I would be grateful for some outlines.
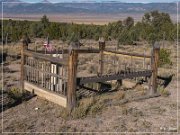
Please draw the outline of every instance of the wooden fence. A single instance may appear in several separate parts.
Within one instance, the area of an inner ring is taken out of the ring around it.
[[[62,106],[71,109],[76,106],[76,94],[77,86],[83,85],[89,82],[102,82],[112,80],[120,80],[128,78],[141,77],[149,77],[149,87],[150,95],[157,93],[157,78],[158,68],[159,52],[160,48],[156,43],[153,47],[151,55],[140,54],[136,53],[127,53],[118,51],[114,51],[106,49],[104,41],[99,41],[99,49],[85,49],[73,48],[61,50],[55,53],[53,51],[49,53],[43,54],[42,51],[33,51],[28,49],[28,44],[25,42],[23,42],[21,53],[21,80],[22,90],[27,90],[33,92],[37,95]],[[146,69],[139,71],[126,71],[120,72],[113,74],[108,75],[104,74],[104,56],[107,55],[115,55],[113,54],[134,57],[139,58],[143,60],[146,59],[150,59],[151,63],[150,69]],[[98,66],[99,64],[98,72],[97,76],[85,77],[77,77],[78,55],[84,53],[82,54],[93,53],[99,53],[99,61]]]

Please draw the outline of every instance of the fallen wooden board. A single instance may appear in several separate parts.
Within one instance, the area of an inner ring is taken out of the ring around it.
[[[30,83],[26,81],[24,81],[24,89],[31,92],[35,92],[33,93],[40,97],[47,99],[47,100],[57,104],[64,107],[67,107],[67,98],[64,96],[56,94],[50,91],[48,91],[44,89],[37,87],[37,86]]]

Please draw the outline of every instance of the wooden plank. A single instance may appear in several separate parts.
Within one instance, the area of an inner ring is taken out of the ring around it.
[[[47,69],[47,65],[46,61],[44,67],[45,75],[44,73],[45,77],[44,86],[47,90],[47,82],[46,84],[47,80],[47,73],[46,75]]]
[[[24,56],[25,55],[39,59],[42,59],[50,62],[55,63],[62,65],[67,66],[67,61],[66,60],[55,57],[53,57],[46,55],[38,53],[31,51],[29,51],[25,50],[24,52]]]
[[[90,48],[92,49],[88,48],[74,48],[75,51],[76,49],[77,53],[99,53],[99,49],[94,49]],[[64,49],[62,50],[57,50],[59,51],[55,50],[57,51],[46,52],[46,54],[65,54],[69,53],[69,49]],[[44,54],[44,51],[39,50],[37,51],[35,52],[37,53]],[[29,50],[32,52],[34,52],[34,50]]]
[[[98,53],[101,52],[97,49],[74,49],[78,52],[76,53]]]
[[[104,54],[103,53],[105,49],[105,41],[99,41],[99,51],[100,49],[99,58],[99,63],[98,74],[101,75],[103,74],[104,70],[104,63],[103,62],[104,58]]]
[[[44,72],[48,72],[46,73],[47,80],[46,78],[47,87],[49,90],[53,90],[51,88],[51,80],[52,76],[53,75],[49,74],[48,73],[52,73],[53,74],[51,71],[51,63],[47,63],[46,66],[46,71]],[[55,73],[54,75],[56,75]]]
[[[23,92],[24,88],[24,45],[22,45],[21,52],[21,92]]]
[[[37,70],[36,69],[37,73],[37,84],[39,84],[39,81],[40,77],[39,79],[40,74],[39,76],[40,72]],[[37,60],[37,69],[40,69],[39,64],[39,60]]]
[[[104,57],[104,53],[103,53],[105,49],[105,42],[103,38],[101,39],[99,39],[99,51],[100,49],[99,56],[99,60],[98,73],[98,77],[100,75],[101,76],[104,72],[104,61],[103,63]],[[96,87],[97,87],[97,90],[100,90],[101,85],[99,82]]]
[[[152,86],[151,84],[150,94],[154,94],[157,93],[157,86],[158,86],[157,82],[158,68],[159,54],[160,50],[160,46],[156,43],[153,47],[153,53],[151,67],[153,72],[152,75],[151,80]]]
[[[44,87],[44,63],[43,61],[42,66],[42,70],[43,72],[41,72],[42,74],[41,73],[42,77],[42,81],[41,79],[42,85],[42,87]]]
[[[37,96],[47,99],[47,100],[59,105],[63,107],[67,107],[67,98],[65,96],[61,95],[59,95],[51,91],[48,91],[45,89],[38,87],[37,86],[32,84],[25,81],[24,84],[24,88],[29,91],[32,92],[34,92]]]
[[[24,86],[25,72],[24,67],[25,61],[25,57],[24,53],[26,49],[27,51],[28,45],[28,44],[26,40],[24,38],[23,43],[21,47],[21,80],[20,78],[21,82],[21,92],[25,91],[24,90]]]
[[[29,70],[25,68],[26,72],[27,72],[26,75],[27,79],[25,80],[29,81]],[[26,59],[26,65],[29,65],[29,60],[27,56]]]
[[[70,51],[67,49],[63,49],[65,50],[57,50],[59,51],[55,50],[50,52],[46,52],[46,54],[60,54],[65,53],[66,54]],[[36,53],[44,54],[45,51],[43,50],[37,50]],[[29,50],[33,52],[35,51],[33,50]]]
[[[96,82],[103,82],[112,80],[116,80],[125,79],[139,77],[147,76],[151,76],[152,72],[151,70],[148,70],[146,71],[131,72],[127,73],[114,74],[108,75],[104,75],[97,77],[98,76],[89,77],[77,78],[78,82],[78,84],[82,85],[81,84]]]
[[[143,68],[145,68],[145,61],[146,63],[145,59],[146,59],[144,56],[143,62]],[[145,48],[144,50],[144,54],[145,56],[146,51],[145,53]]]
[[[63,91],[63,80],[62,79],[58,79],[59,91]],[[61,76],[65,75],[63,73],[63,66],[58,65],[58,74]],[[63,53],[62,56],[59,57],[63,57]]]
[[[134,53],[122,52],[118,51],[114,51],[105,49],[104,54],[111,55],[115,55],[115,53],[117,57],[119,55],[120,56],[125,55],[130,57],[133,56],[133,58],[145,59],[144,58],[144,57],[147,58],[151,58],[151,56],[149,55],[142,54]]]
[[[77,79],[76,81],[77,71],[77,67],[78,53],[74,50],[73,49],[69,56],[69,60],[68,63],[69,61],[68,65],[69,63],[68,68],[68,82],[67,97],[68,107],[70,110],[76,106],[76,86],[77,82],[76,84]]]
[[[35,70],[32,70],[33,78],[33,82],[35,82],[36,81],[35,76],[36,78]],[[35,67],[34,64],[35,60],[33,58],[32,61],[32,67],[36,68]]]
[[[54,76],[51,76],[51,90],[54,91]],[[51,64],[51,74],[55,74],[55,69],[54,71],[55,67],[54,69],[55,65],[53,64]]]

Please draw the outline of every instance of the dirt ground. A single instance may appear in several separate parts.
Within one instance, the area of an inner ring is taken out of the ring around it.
[[[177,74],[177,47],[175,43],[165,42],[165,48],[171,49],[171,59],[174,65],[170,67],[164,67],[159,69],[159,75],[170,75],[175,74],[172,79],[168,86],[164,89],[171,94],[168,96],[163,96],[137,101],[130,102],[123,104],[119,104],[120,100],[115,100],[110,104],[98,110],[97,108],[97,113],[80,118],[66,118],[62,117],[62,110],[65,110],[57,105],[47,101],[37,96],[32,98],[17,105],[15,105],[1,112],[2,119],[1,128],[4,133],[17,132],[51,132],[56,133],[61,132],[89,132],[100,133],[104,132],[119,133],[124,133],[131,132],[131,134],[142,133],[161,133],[161,134],[170,132],[170,134],[176,134],[176,132],[180,130],[180,126],[178,124],[180,116],[178,116],[178,111],[180,107],[179,102],[180,94],[178,94],[177,82],[177,78],[180,74]],[[19,86],[20,64],[20,59],[13,58],[4,63],[4,75],[3,73],[4,91],[10,88]],[[120,50],[128,52],[136,51],[137,52],[143,52],[144,48],[149,52],[151,47],[146,44],[145,45],[133,46],[124,46],[119,49]],[[81,41],[87,46],[97,46],[97,41]],[[116,41],[109,41],[106,43],[108,48],[109,46],[111,49],[116,46]],[[15,45],[11,45],[11,51],[20,50]],[[108,94],[113,97],[118,95],[118,92],[110,93]],[[57,41],[51,41],[55,44],[60,45],[64,43]],[[91,59],[96,59],[96,56],[90,55]],[[80,75],[84,73],[84,74],[88,74],[87,71],[83,71]],[[106,100],[109,104],[108,99],[104,100],[103,99],[104,105]],[[8,50],[9,47],[4,47],[4,50]],[[42,43],[41,39],[38,39],[39,43]],[[89,66],[85,66],[85,70],[87,70]],[[126,97],[129,93],[125,92]],[[105,96],[109,97],[107,92]],[[84,56],[80,56],[81,59]],[[86,58],[86,62],[87,60],[90,58]]]

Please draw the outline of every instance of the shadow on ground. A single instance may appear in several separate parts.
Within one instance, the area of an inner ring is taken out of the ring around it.
[[[33,98],[34,97],[36,96],[28,92],[23,93],[22,95],[23,96],[17,97],[13,95],[11,94],[13,93],[3,92],[5,91],[1,92],[0,97],[0,103],[1,107],[0,112],[4,111],[12,107],[14,107],[20,104],[24,101],[27,101]]]
[[[172,79],[174,75],[173,73],[172,75],[166,76],[168,77],[159,76],[157,77],[158,79],[164,81],[162,82],[160,83],[162,84],[159,84],[165,88],[169,85],[172,80]]]

